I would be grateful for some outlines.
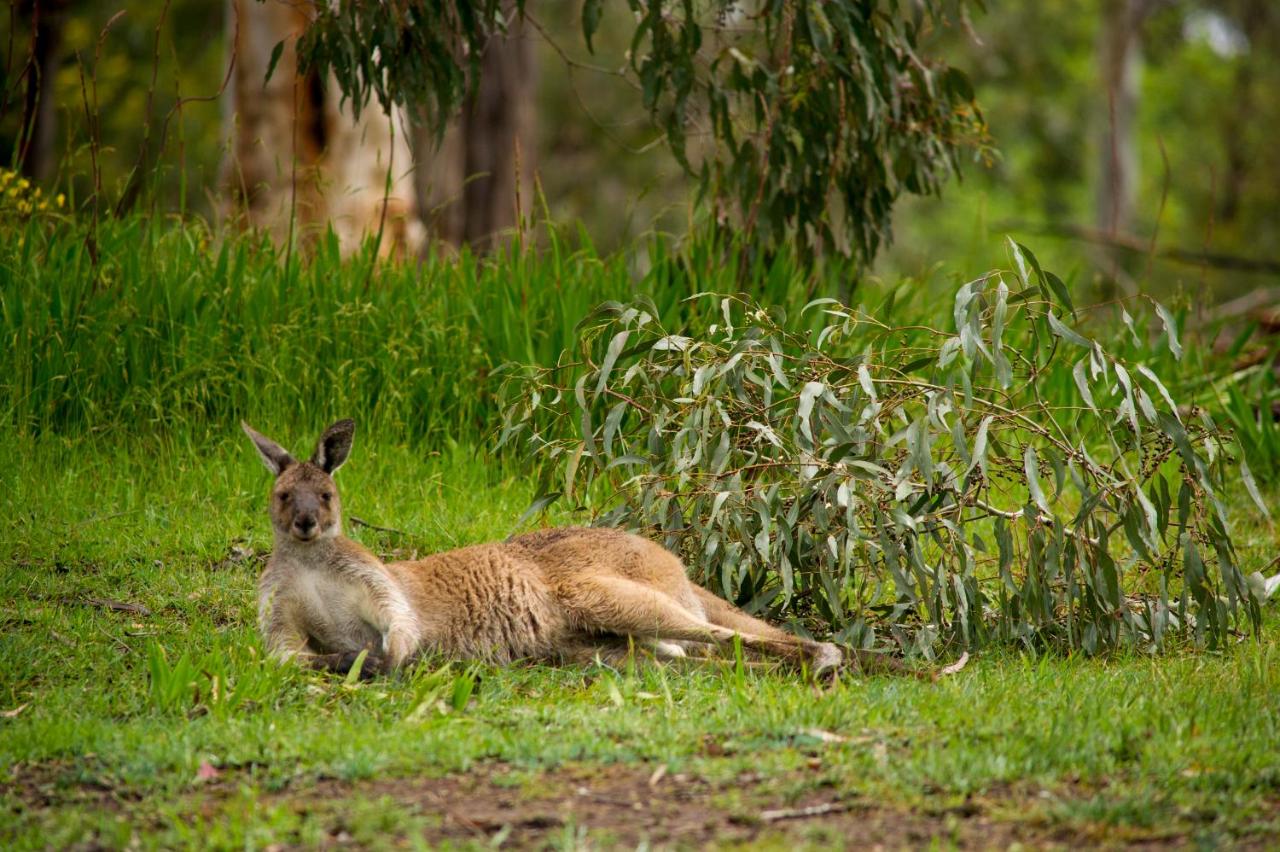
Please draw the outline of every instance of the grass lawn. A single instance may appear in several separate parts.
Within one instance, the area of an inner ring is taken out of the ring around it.
[[[491,846],[699,846],[709,843],[799,846],[1193,843],[1266,847],[1280,844],[1280,628],[1272,603],[1261,640],[1243,639],[1226,651],[1070,659],[1003,652],[979,653],[964,671],[935,683],[898,676],[846,677],[825,689],[781,672],[704,664],[489,668],[430,661],[396,677],[360,683],[264,661],[255,627],[255,579],[271,543],[265,509],[269,480],[243,438],[191,434],[144,439],[46,439],[0,448],[0,847],[92,847]],[[507,536],[531,495],[529,485],[489,470],[468,450],[432,456],[362,438],[340,477],[350,532],[380,552],[424,552]],[[1241,497],[1238,537],[1248,571],[1261,569],[1278,549],[1274,529],[1256,526]],[[351,524],[352,515],[402,533],[374,533]]]

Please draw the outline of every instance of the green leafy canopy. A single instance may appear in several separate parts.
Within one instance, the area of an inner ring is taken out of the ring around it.
[[[961,72],[921,51],[928,33],[944,21],[943,9],[964,7],[932,0],[908,5],[862,0],[764,0],[750,5],[731,0],[626,0],[634,27],[625,66],[651,119],[663,130],[671,153],[697,180],[717,225],[737,229],[762,246],[791,243],[807,255],[824,250],[868,261],[889,237],[891,207],[901,193],[934,193],[958,166],[958,151],[985,136],[969,82]],[[374,97],[385,110],[396,104],[413,108],[441,133],[479,74],[479,61],[491,36],[504,31],[516,16],[537,12],[523,0],[459,3],[430,0],[327,0],[313,3],[313,20],[298,44],[299,66],[333,78],[357,111]],[[586,0],[582,9],[582,33],[589,49],[603,16],[603,0]]]

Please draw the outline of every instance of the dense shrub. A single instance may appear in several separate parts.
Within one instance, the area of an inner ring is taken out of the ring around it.
[[[886,634],[904,648],[927,652],[999,641],[1098,651],[1119,646],[1159,647],[1175,636],[1220,646],[1235,628],[1258,625],[1262,578],[1246,579],[1237,566],[1222,498],[1228,482],[1241,481],[1226,436],[1205,410],[1181,410],[1160,377],[1142,360],[1118,357],[1076,329],[1066,288],[1020,247],[1012,247],[1018,271],[990,273],[956,290],[948,328],[893,324],[825,298],[806,304],[800,319],[742,297],[712,296],[717,322],[673,334],[650,303],[606,304],[583,321],[579,360],[513,373],[502,440],[527,447],[543,476],[536,509],[562,498],[593,512],[598,523],[650,530],[684,553],[703,582],[751,609],[806,615],[844,642],[868,647]],[[1179,354],[1173,317],[1157,304],[1164,325],[1163,346]]]

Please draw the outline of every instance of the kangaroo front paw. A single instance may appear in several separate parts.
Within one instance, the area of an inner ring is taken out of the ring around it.
[[[361,665],[359,675],[360,679],[368,679],[388,673],[390,668],[387,658],[379,653],[369,652]],[[347,674],[352,670],[363,651],[351,651],[334,655],[335,659],[331,667],[332,671],[342,674]]]
[[[666,660],[677,659],[686,657],[686,652],[684,646],[676,642],[659,640],[655,640],[650,646],[656,658]]]

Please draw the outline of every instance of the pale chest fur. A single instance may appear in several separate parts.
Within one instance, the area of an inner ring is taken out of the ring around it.
[[[285,625],[305,638],[309,650],[320,652],[357,651],[366,648],[386,653],[401,662],[417,650],[416,619],[403,593],[380,565],[363,563],[359,555],[335,551],[322,560],[298,558],[287,550],[274,555],[260,582],[260,620],[265,633],[269,634]]]

